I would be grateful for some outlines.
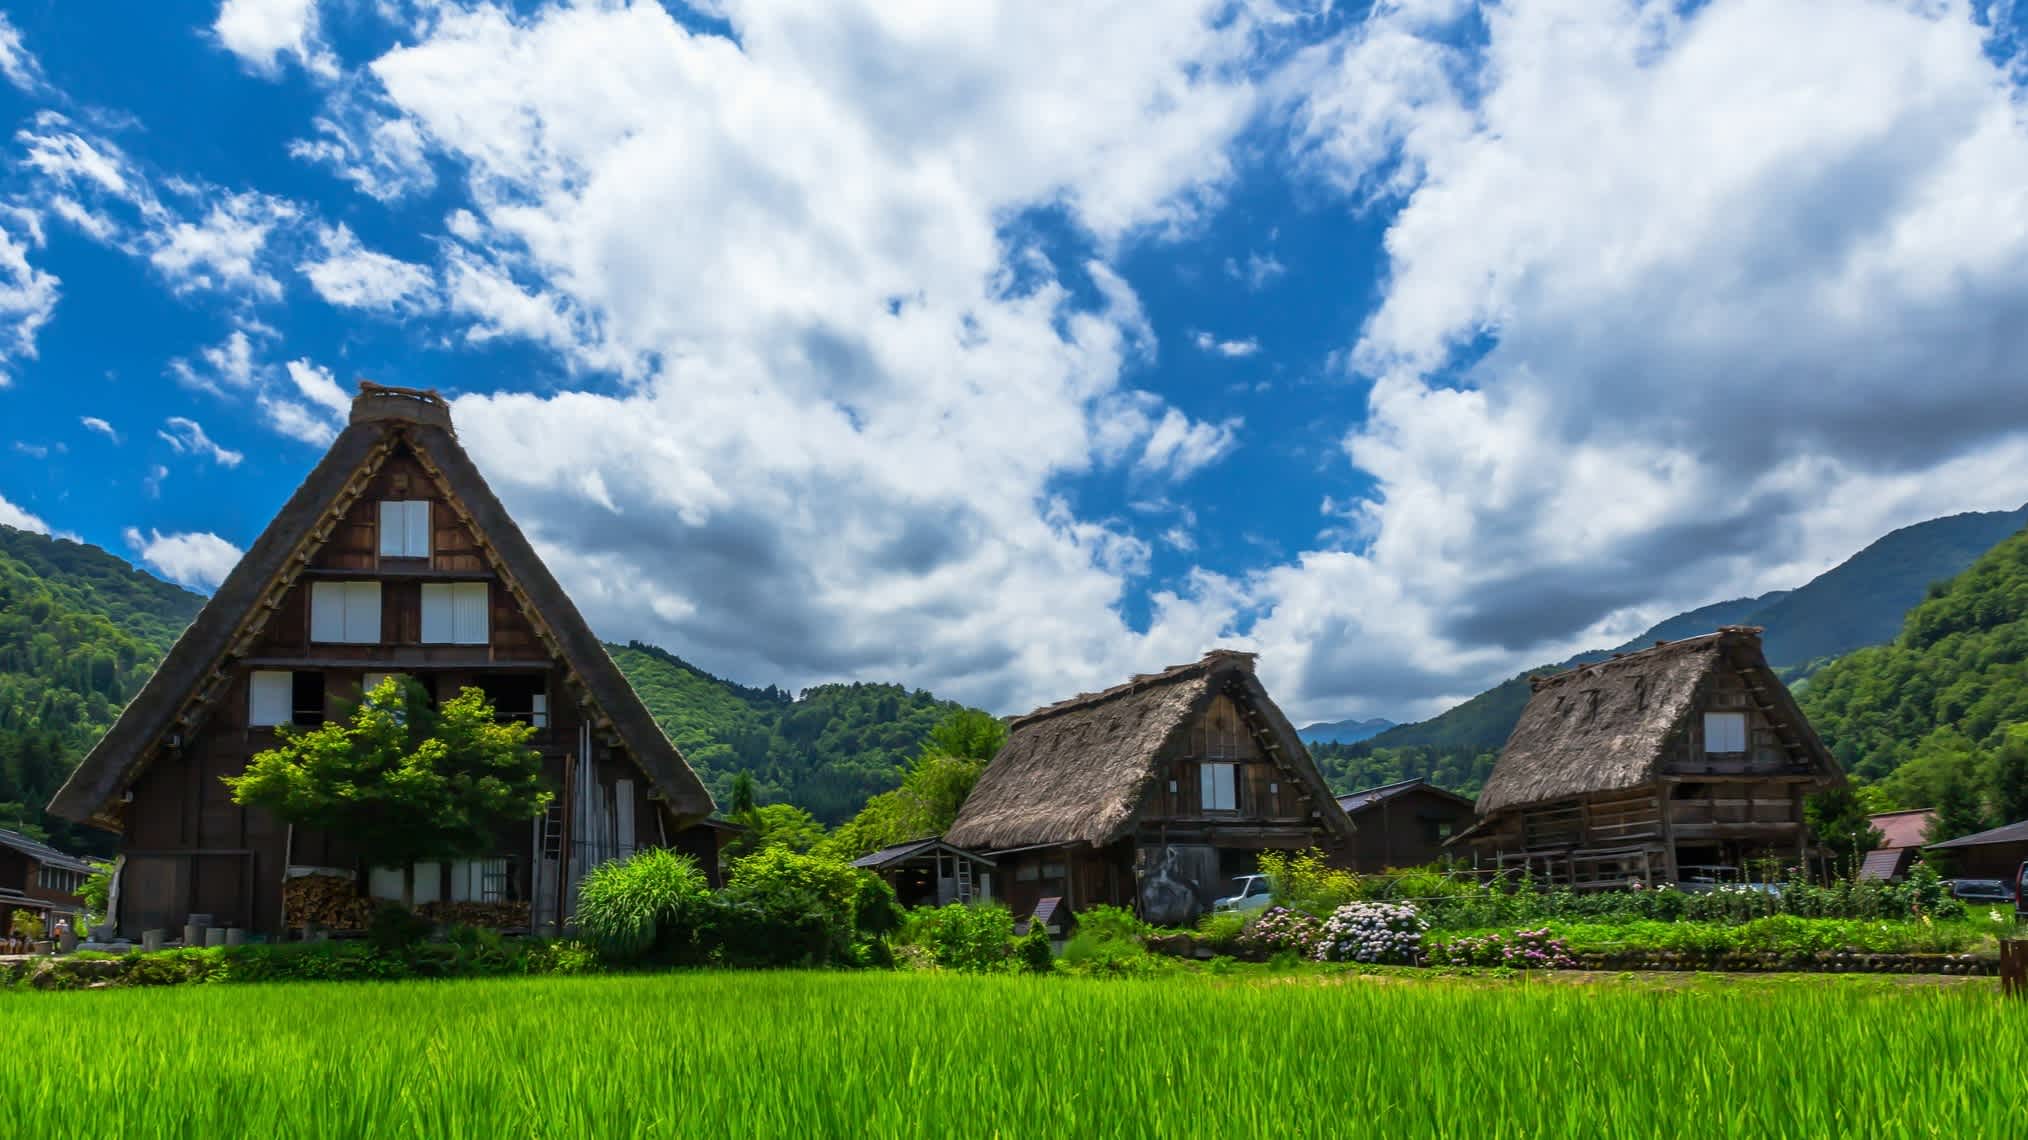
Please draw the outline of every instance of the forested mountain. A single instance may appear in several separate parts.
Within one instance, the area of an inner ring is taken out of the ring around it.
[[[2006,539],[1948,584],[1939,585],[1910,613],[1894,642],[1849,653],[1819,670],[1798,695],[1819,734],[1851,774],[1878,781],[1886,806],[1939,808],[1942,835],[1951,836],[2028,818],[2028,533]]]
[[[734,776],[743,771],[751,775],[759,802],[786,801],[801,806],[829,826],[852,816],[872,795],[898,786],[904,765],[938,721],[962,706],[899,685],[862,683],[819,685],[793,697],[778,688],[752,689],[714,677],[657,647],[631,641],[627,646],[608,646],[613,658],[721,805],[729,804]]]
[[[1305,743],[1314,744],[1329,742],[1354,743],[1368,739],[1394,726],[1394,722],[1381,718],[1362,720],[1354,719],[1332,722],[1320,722],[1301,727],[1297,734]]]
[[[1805,677],[1832,656],[1893,639],[1904,617],[1932,585],[1952,577],[2028,523],[2028,505],[2015,511],[1958,514],[1898,529],[1798,589],[1714,603],[1665,620],[1619,647],[1576,655],[1566,661],[1529,670],[1429,720],[1398,726],[1369,740],[1329,752],[1330,762],[1343,768],[1345,782],[1332,781],[1341,790],[1420,775],[1462,792],[1475,793],[1529,698],[1529,675],[1554,672],[1667,640],[1707,633],[1723,624],[1764,626],[1764,644],[1770,662],[1793,680]]]
[[[0,525],[0,827],[47,836],[73,851],[110,850],[110,836],[45,816],[41,809],[83,753],[113,719],[203,604],[203,597],[151,577],[99,548]]]

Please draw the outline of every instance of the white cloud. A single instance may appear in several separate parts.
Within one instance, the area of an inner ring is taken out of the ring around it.
[[[50,534],[50,528],[41,518],[15,505],[4,497],[0,495],[0,524],[27,531],[44,534]]]
[[[310,445],[326,446],[334,439],[350,408],[350,398],[336,382],[330,371],[304,359],[288,362],[286,372],[299,400],[276,391],[264,392],[257,401],[269,428]]]
[[[0,389],[10,384],[10,366],[15,360],[36,358],[38,334],[53,314],[58,299],[60,280],[52,274],[31,264],[28,257],[31,242],[39,243],[39,231],[31,228],[20,240],[0,224]]]
[[[1200,351],[1229,358],[1244,358],[1254,355],[1260,351],[1260,345],[1257,339],[1251,337],[1237,340],[1222,340],[1208,332],[1198,330],[1191,333],[1192,342]]]
[[[352,399],[336,381],[330,370],[316,365],[305,358],[287,363],[287,372],[297,391],[314,405],[321,407],[335,417],[341,418],[349,414]]]
[[[446,304],[477,338],[517,338],[549,346],[574,368],[620,373],[619,393],[468,396],[456,408],[461,435],[598,627],[676,645],[727,673],[804,681],[852,675],[922,677],[957,695],[1012,705],[1111,680],[1155,660],[1192,656],[1218,631],[1213,617],[1171,596],[1150,635],[1134,635],[1116,612],[1128,581],[1147,573],[1150,544],[1121,521],[1080,518],[1051,492],[1054,481],[1104,466],[1149,483],[1187,476],[1232,449],[1237,422],[1200,423],[1123,382],[1122,371],[1150,364],[1155,344],[1132,288],[1101,261],[1056,262],[1003,227],[1025,209],[1057,207],[1101,255],[1135,235],[1175,233],[1196,224],[1232,175],[1225,149],[1258,105],[1243,65],[1256,40],[1251,15],[1217,2],[1177,2],[1091,15],[1083,7],[968,6],[905,11],[874,3],[726,6],[737,40],[690,33],[654,6],[557,8],[511,17],[485,5],[450,10],[368,67],[378,123],[403,123],[463,177],[466,195],[438,267]],[[351,163],[381,152],[355,130],[336,149]]]
[[[320,234],[321,257],[303,262],[298,267],[321,297],[335,306],[399,312],[429,302],[434,292],[434,276],[428,268],[365,248],[343,223],[335,228],[324,228]]]
[[[186,417],[170,417],[165,422],[165,428],[157,433],[177,453],[210,458],[224,467],[236,467],[244,458],[243,453],[225,448],[209,438],[200,424]]]
[[[25,47],[20,34],[4,13],[0,13],[0,75],[21,92],[33,94],[44,86],[39,60]]]
[[[1393,206],[1384,294],[1350,356],[1372,388],[1368,421],[1346,437],[1347,454],[1379,487],[1347,515],[1356,546],[1317,551],[1249,578],[1248,591],[1268,613],[1251,631],[1299,709],[1428,712],[1427,693],[1467,694],[1508,671],[1629,636],[1675,608],[1801,582],[1894,526],[1956,510],[2018,506],[2028,493],[2028,390],[2017,373],[2028,347],[2028,145],[2019,102],[1966,5],[1718,0],[1683,13],[1671,4],[1562,1],[1482,8],[1483,49],[1432,15],[1383,12],[1285,74],[1300,158],[1365,211]]]
[[[254,73],[272,77],[280,74],[283,58],[293,56],[307,71],[324,78],[336,78],[339,68],[337,60],[320,39],[317,14],[317,0],[224,0],[211,30],[222,46],[240,58]]]
[[[187,387],[223,396],[230,392],[244,392],[256,386],[262,368],[256,360],[253,339],[245,328],[236,328],[218,345],[199,350],[199,363],[193,364],[185,358],[171,359],[169,372]]]
[[[200,222],[179,221],[168,224],[148,259],[180,291],[194,289],[242,289],[255,296],[271,300],[281,297],[282,284],[258,263],[274,226],[295,217],[298,210],[285,200],[254,192],[225,195],[213,202]]]
[[[124,532],[125,540],[141,561],[169,580],[193,589],[207,591],[216,587],[238,563],[243,552],[231,543],[210,532],[197,532],[164,534],[151,528],[145,535],[137,528],[129,527]]]
[[[121,443],[121,437],[109,422],[99,417],[83,416],[79,421],[86,429],[101,434],[116,444]]]
[[[1243,263],[1234,258],[1227,258],[1224,263],[1224,270],[1227,275],[1245,284],[1249,290],[1258,291],[1286,273],[1286,267],[1272,252],[1264,253],[1251,251]]]

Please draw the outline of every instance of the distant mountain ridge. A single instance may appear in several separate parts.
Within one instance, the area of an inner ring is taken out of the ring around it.
[[[1298,729],[1298,736],[1307,744],[1330,742],[1350,744],[1369,739],[1395,726],[1395,722],[1380,717],[1362,720],[1350,719],[1332,722],[1318,722]]]
[[[1955,577],[1997,545],[2028,526],[2028,504],[2013,511],[1960,513],[1897,529],[1797,589],[1713,603],[1667,619],[1618,647],[1578,654],[1562,662],[1528,670],[1428,720],[1400,725],[1369,739],[1371,748],[1500,749],[1531,694],[1527,677],[1562,670],[1669,640],[1707,633],[1722,625],[1755,625],[1764,627],[1763,642],[1769,661],[1793,679],[1804,676],[1831,658],[1871,645],[1893,641],[1907,616],[1933,584]]]

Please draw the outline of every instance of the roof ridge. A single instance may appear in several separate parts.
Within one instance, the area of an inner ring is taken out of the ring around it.
[[[1711,632],[1674,640],[1662,641],[1638,650],[1614,653],[1606,659],[1579,663],[1553,673],[1531,675],[1529,679],[1532,690],[1604,669],[1645,662],[1672,652],[1683,652],[1750,636],[1757,641],[1764,628],[1755,626],[1722,626]]]
[[[1124,697],[1157,685],[1173,683],[1189,679],[1201,670],[1207,670],[1224,661],[1237,661],[1250,673],[1258,653],[1227,649],[1212,649],[1197,661],[1167,667],[1154,673],[1135,674],[1126,682],[1094,692],[1078,694],[1009,719],[1007,723],[1010,728]]]

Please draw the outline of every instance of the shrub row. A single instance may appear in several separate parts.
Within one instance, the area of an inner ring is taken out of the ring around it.
[[[594,951],[578,942],[505,939],[493,932],[466,928],[452,931],[449,941],[388,949],[367,941],[325,942],[182,949],[118,956],[86,952],[60,957],[29,959],[0,963],[0,987],[46,989],[116,988],[186,984],[292,981],[358,981],[432,978],[583,974],[599,968]]]

